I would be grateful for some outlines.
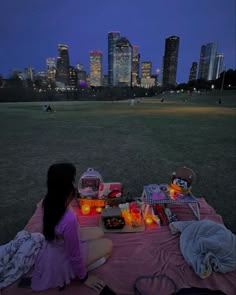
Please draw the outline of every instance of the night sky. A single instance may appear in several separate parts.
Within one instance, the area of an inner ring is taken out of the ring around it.
[[[57,57],[57,45],[60,43],[69,45],[70,64],[74,66],[79,62],[85,66],[86,71],[89,71],[89,50],[101,50],[103,54],[104,74],[107,74],[107,33],[111,31],[120,31],[122,36],[127,37],[132,45],[140,46],[141,61],[151,61],[153,65],[153,73],[162,66],[162,59],[164,52],[165,38],[174,35],[180,36],[179,58],[177,74],[177,83],[186,82],[188,78],[190,66],[193,61],[199,62],[200,46],[210,42],[218,42],[218,53],[224,53],[226,68],[236,69],[236,0],[83,0],[0,0],[0,72],[4,77],[8,77],[12,69],[22,69],[31,66],[37,71],[46,70],[46,57]]]

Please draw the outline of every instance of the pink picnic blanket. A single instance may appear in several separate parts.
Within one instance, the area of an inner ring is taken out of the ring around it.
[[[133,286],[137,277],[145,275],[164,275],[169,277],[175,284],[178,289],[195,287],[198,288],[207,288],[213,290],[220,290],[228,295],[236,295],[236,271],[225,273],[214,273],[209,277],[205,279],[199,278],[185,261],[180,251],[179,240],[179,235],[172,235],[168,226],[149,226],[144,232],[134,233],[107,233],[104,235],[112,240],[114,245],[112,257],[103,265],[92,272],[101,278],[119,295],[129,295],[134,294]],[[144,280],[138,286],[149,295],[154,295],[158,294],[167,295],[174,293],[173,283],[167,277],[151,280]],[[95,293],[77,281],[72,283],[59,293],[58,289],[51,289],[37,293],[41,295],[94,295]],[[208,205],[204,198],[199,199],[201,219],[208,219],[219,223],[223,223],[221,216],[217,214],[213,208]],[[173,212],[175,212],[179,220],[194,220],[195,218],[192,212],[186,204],[169,205]],[[98,226],[100,215],[96,214],[89,216],[82,216],[78,207],[74,203],[73,208],[77,215],[81,226]],[[42,213],[39,206],[25,228],[25,229],[32,232],[41,230],[40,224]],[[28,295],[36,292],[29,289],[17,288],[17,282],[2,290],[2,295]]]

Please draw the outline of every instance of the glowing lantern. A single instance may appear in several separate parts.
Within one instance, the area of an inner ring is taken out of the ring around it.
[[[97,213],[101,213],[102,211],[102,207],[96,207],[96,211]]]
[[[82,204],[81,210],[83,215],[88,215],[90,212],[90,206],[86,204],[84,204],[83,206]]]

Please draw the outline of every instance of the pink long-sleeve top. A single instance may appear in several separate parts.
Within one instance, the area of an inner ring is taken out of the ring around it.
[[[45,290],[49,288],[62,287],[66,284],[69,284],[71,279],[77,278],[84,279],[87,273],[86,263],[87,257],[87,242],[81,240],[79,230],[79,224],[76,217],[73,212],[68,209],[56,227],[55,231],[58,238],[51,242],[45,241],[43,246],[36,259],[35,266],[32,277],[32,289],[38,291]]]

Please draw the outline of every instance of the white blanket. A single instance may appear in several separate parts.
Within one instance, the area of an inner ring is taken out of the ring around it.
[[[0,246],[0,289],[5,287],[9,285],[18,279],[23,275],[28,272],[33,265],[37,254],[41,247],[44,239],[43,235],[39,233],[30,233],[24,230],[18,232],[15,238],[11,241],[6,244]]]
[[[197,275],[203,279],[211,275],[212,271],[224,273],[236,270],[236,236],[222,224],[219,224],[209,220],[202,220],[200,221],[184,221],[172,222],[169,226],[173,234],[174,233],[181,232],[180,239],[180,246],[181,252],[188,264],[191,265]]]

